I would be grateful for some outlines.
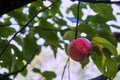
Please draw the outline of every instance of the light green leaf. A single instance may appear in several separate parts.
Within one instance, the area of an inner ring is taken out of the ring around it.
[[[113,55],[117,55],[117,51],[115,46],[111,43],[105,39],[101,37],[94,37],[92,41],[93,45],[95,45],[102,48],[107,48]]]
[[[92,41],[93,46],[93,50],[91,54],[91,56],[94,62],[98,68],[102,73],[104,75],[108,77],[109,78],[113,79],[115,76],[117,72],[118,67],[117,66],[117,60],[116,60],[111,56],[116,56],[117,54],[117,53],[116,49],[114,45],[111,44],[113,43],[111,43],[105,39],[101,37],[97,37],[99,36],[95,37],[94,37]]]
[[[68,40],[72,41],[75,37],[75,32],[73,31],[68,31],[64,33],[63,38],[64,40]]]

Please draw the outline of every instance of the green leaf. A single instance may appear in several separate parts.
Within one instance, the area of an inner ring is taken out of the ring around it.
[[[83,68],[90,62],[88,57],[85,61],[80,62],[80,63],[82,67]]]
[[[43,24],[38,25],[40,26],[35,29],[34,30],[35,35],[37,32],[39,34],[41,38],[45,39],[45,41],[44,45],[46,46],[50,45],[53,50],[55,55],[56,55],[57,49],[59,46],[60,48],[59,40],[56,29],[54,26],[55,25],[53,25],[45,20],[46,19],[42,19],[41,22]]]
[[[93,52],[92,50],[91,56],[94,62],[99,69],[103,74],[104,75],[112,79],[114,78],[116,74],[118,69],[117,64],[117,60],[116,60],[111,56],[116,56],[117,54],[117,52],[115,46],[110,43],[110,42],[105,39],[101,37],[97,37],[99,36],[95,37],[94,37],[92,41],[93,47]]]
[[[67,24],[66,21],[61,18],[61,19],[56,17],[52,19],[56,22],[54,23],[56,23],[61,26],[65,26]]]
[[[57,13],[61,16],[62,15],[60,9],[59,11],[60,5],[62,2],[63,1],[59,1],[58,3],[53,6],[50,10],[50,11],[53,16],[55,16],[56,12]],[[52,1],[53,0],[51,0],[51,1]]]
[[[16,31],[12,28],[8,27],[0,27],[0,37],[2,37],[6,38],[14,33]]]
[[[24,42],[23,47],[23,51],[25,58],[27,61],[31,59],[35,54],[38,47],[36,43],[36,40],[33,34],[32,33],[28,33],[30,34],[28,35],[24,38],[24,40],[23,44]]]
[[[29,17],[32,18],[33,16],[34,15],[38,12],[36,7],[35,6],[35,5],[31,6],[30,5],[29,12]],[[32,5],[32,4],[31,3],[31,5]]]
[[[94,47],[92,53],[90,54],[93,60],[93,61],[96,65],[99,70],[100,70],[103,74],[104,70],[102,66],[103,58],[102,60],[102,55],[99,49],[100,48]]]
[[[112,14],[113,10],[111,6],[112,5],[106,4],[92,4],[90,5],[93,10],[103,17],[108,19],[109,20],[115,20],[115,16]]]
[[[73,40],[75,36],[75,32],[73,31],[68,31],[64,33],[63,38],[64,40],[68,40],[72,41]]]
[[[48,71],[43,72],[42,74],[46,79],[47,80],[53,80],[54,77],[55,79],[56,75],[54,72]]]
[[[66,11],[68,14],[71,10],[73,14],[77,19],[77,9],[78,5],[77,4],[73,4],[73,5],[69,7]],[[81,2],[80,7],[79,13],[81,18],[83,15],[82,9],[85,8],[86,8],[86,4],[82,4]]]
[[[107,48],[112,54],[113,55],[117,55],[117,51],[115,46],[111,43],[105,39],[101,37],[94,37],[92,41],[93,45],[95,45],[101,48]]]
[[[26,76],[28,71],[27,70],[26,68],[20,73],[24,76]]]
[[[12,11],[9,13],[7,14],[10,16],[14,18],[18,23],[22,25],[22,24],[26,24],[27,19],[28,19],[25,13],[24,15],[22,12],[22,8],[19,9],[14,11]]]
[[[34,67],[32,71],[36,73],[41,73],[40,69],[35,68]]]
[[[94,16],[88,16],[86,20],[86,21],[91,22],[96,24],[96,23],[101,25],[102,24],[106,24],[107,20],[104,16],[103,18],[100,14],[98,14]]]
[[[93,61],[101,72],[103,72],[101,73],[109,78],[113,79],[114,78],[116,74],[118,69],[117,65],[117,61],[111,58],[109,54],[111,52],[107,51],[109,50],[105,51],[102,49],[102,50],[98,47],[94,47],[94,49],[91,54],[91,56],[93,60]]]

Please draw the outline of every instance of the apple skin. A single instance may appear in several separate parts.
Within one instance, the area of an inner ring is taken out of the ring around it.
[[[89,55],[89,54],[92,50],[92,45],[90,41],[88,39],[84,38],[76,38],[78,39],[74,39],[73,42],[72,40],[68,46],[67,51],[68,49],[68,53],[71,58],[76,61],[84,61]]]

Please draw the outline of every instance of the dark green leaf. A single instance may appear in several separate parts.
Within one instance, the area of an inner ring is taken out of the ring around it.
[[[6,38],[14,33],[16,31],[12,28],[8,27],[0,27],[0,37],[2,37]]]
[[[84,61],[80,62],[80,63],[83,69],[89,62],[89,58],[88,58]]]
[[[28,71],[27,70],[26,68],[20,73],[24,76],[26,76]]]
[[[56,75],[54,72],[48,71],[43,72],[42,74],[46,79],[47,80],[53,80],[54,77],[55,79]]]
[[[43,19],[41,22],[43,24],[38,25],[40,26],[36,28],[34,32],[39,34],[41,38],[44,38],[45,40],[45,44],[43,45],[48,46],[49,44],[52,48],[55,54],[56,54],[57,50],[57,47],[60,47],[59,43],[59,39],[57,33],[56,29],[55,31],[56,27],[55,29],[54,26],[51,24],[47,22],[45,22],[47,21]]]
[[[36,73],[41,73],[40,69],[34,68],[32,71]]]
[[[24,38],[24,40],[23,44],[24,42],[23,47],[23,52],[25,56],[25,58],[27,61],[31,59],[34,55],[35,54],[38,47],[36,43],[36,40],[33,34],[31,33]]]
[[[19,24],[26,24],[27,19],[28,19],[26,15],[21,12],[22,10],[20,8],[20,11],[18,10],[13,11],[7,14],[10,15],[8,16],[14,17],[15,20],[19,22]]]

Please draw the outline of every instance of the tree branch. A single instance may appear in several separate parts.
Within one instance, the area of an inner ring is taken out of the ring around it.
[[[8,77],[3,75],[4,74],[0,74],[0,80],[13,80],[9,78]]]
[[[107,77],[103,75],[100,75],[95,78],[89,80],[107,80],[108,78]]]
[[[0,16],[2,16],[4,14],[16,9],[21,7],[22,6],[23,6],[34,1],[38,1],[36,0],[0,0]]]
[[[83,2],[84,2],[97,3],[102,3],[115,4],[119,4],[120,2],[120,1],[115,1],[103,0],[98,1],[94,0],[79,0]]]
[[[98,0],[100,1],[94,0],[70,0],[73,1],[79,1],[83,2],[96,3],[101,3],[114,4],[119,4],[120,2],[120,1],[116,1],[104,0]]]

